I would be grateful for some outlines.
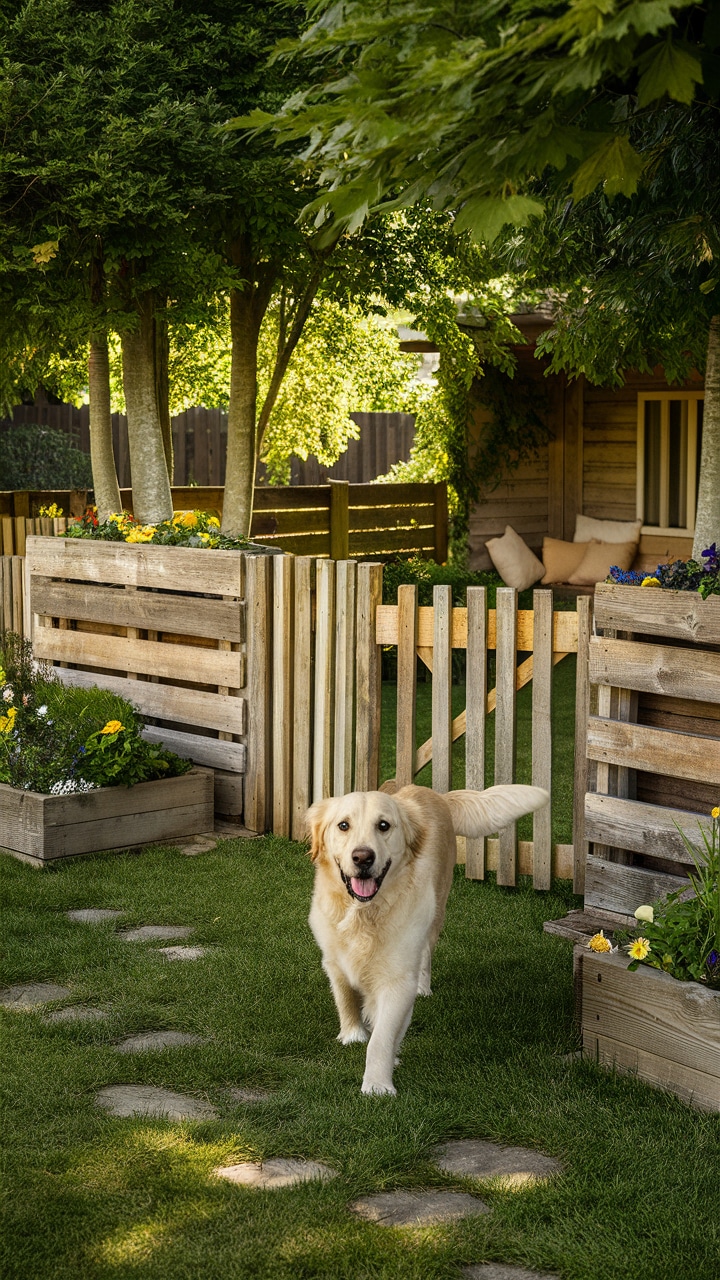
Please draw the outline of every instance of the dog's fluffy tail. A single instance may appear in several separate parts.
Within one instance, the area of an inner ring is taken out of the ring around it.
[[[456,834],[475,838],[492,834],[519,817],[541,808],[550,801],[549,793],[542,788],[526,785],[507,784],[490,787],[484,791],[462,790],[447,792],[443,797],[450,809],[454,829]]]

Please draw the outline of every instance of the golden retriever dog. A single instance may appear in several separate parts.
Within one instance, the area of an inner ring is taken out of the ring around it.
[[[464,790],[441,794],[410,784],[392,795],[381,792],[358,792],[317,802],[308,812],[315,880],[309,924],[322,953],[322,965],[329,979],[340,1020],[339,1040],[343,1044],[368,1041],[362,1093],[395,1094],[392,1071],[418,995],[430,995],[432,953],[442,927],[456,859],[456,834],[475,837],[491,834],[522,815],[540,808],[550,800],[547,791],[527,785],[498,785],[481,792]]]

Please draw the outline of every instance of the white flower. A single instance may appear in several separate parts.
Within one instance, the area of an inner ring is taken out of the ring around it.
[[[81,779],[69,779],[64,781],[60,781],[54,784],[50,789],[50,794],[57,795],[68,794],[78,792],[84,792],[96,789],[96,785]]]
[[[640,905],[634,913],[634,917],[639,921],[650,923],[653,923],[654,919],[654,914],[653,907],[649,905]]]
[[[12,703],[14,696],[14,692],[12,686],[7,686],[4,690],[3,694],[3,698],[5,702]]]
[[[47,715],[48,707],[44,704],[37,709],[37,716],[43,716]]]

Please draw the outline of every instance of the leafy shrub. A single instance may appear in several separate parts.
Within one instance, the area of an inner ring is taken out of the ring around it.
[[[453,605],[465,607],[468,586],[486,586],[488,590],[488,607],[494,608],[496,588],[503,585],[503,579],[494,571],[473,572],[451,563],[440,565],[433,561],[418,556],[405,559],[399,557],[384,564],[383,581],[383,603],[396,605],[398,586],[408,584],[418,585],[418,605],[430,607],[433,603],[433,588],[437,585],[451,585]]]
[[[181,774],[191,769],[191,764],[156,744],[147,743],[141,736],[143,721],[128,701],[106,690],[68,687],[58,681],[49,665],[33,661],[30,643],[8,632],[0,643],[0,781],[20,789],[51,793],[82,791],[102,786],[123,785]]]
[[[90,457],[74,445],[71,438],[64,431],[37,424],[23,424],[0,431],[0,490],[84,489],[93,487]]]

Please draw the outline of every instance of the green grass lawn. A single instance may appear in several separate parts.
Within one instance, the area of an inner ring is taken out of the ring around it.
[[[53,979],[71,987],[75,997],[112,1010],[107,1023],[47,1024],[40,1012],[4,1014],[4,1184],[6,1192],[3,1276],[8,1280],[255,1280],[411,1280],[457,1279],[462,1265],[497,1259],[555,1272],[566,1280],[718,1280],[718,1123],[674,1099],[562,1055],[574,1049],[570,944],[542,933],[542,920],[563,914],[573,902],[566,886],[544,895],[457,878],[436,958],[433,999],[419,1001],[396,1076],[396,1099],[360,1095],[364,1049],[337,1045],[335,1011],[306,920],[313,872],[302,846],[270,837],[251,841],[224,841],[211,853],[188,859],[170,848],[76,860],[41,873],[4,857],[4,984]],[[414,1233],[388,1229],[354,1219],[347,1205],[359,1195],[385,1189],[437,1186],[469,1190],[467,1182],[439,1173],[430,1161],[434,1143],[460,1136],[534,1147],[563,1160],[567,1172],[551,1184],[514,1192],[491,1186],[483,1192],[492,1214]],[[117,1082],[159,1085],[207,1099],[218,1108],[218,1120],[187,1124],[110,1118],[93,1105],[97,1089]],[[62,912],[79,907],[120,907],[124,924],[190,924],[210,952],[202,961],[168,963],[149,945],[124,943],[114,927],[71,924]],[[331,1164],[341,1175],[332,1182],[261,1192],[229,1185],[210,1176],[216,1165],[279,1155],[309,1157]],[[113,1044],[132,1033],[163,1028],[199,1033],[208,1044],[138,1056],[120,1055]],[[272,1100],[253,1106],[234,1103],[229,1090],[241,1086],[271,1089]]]

